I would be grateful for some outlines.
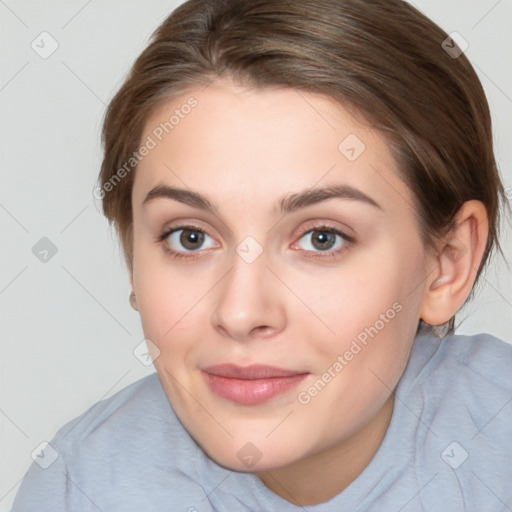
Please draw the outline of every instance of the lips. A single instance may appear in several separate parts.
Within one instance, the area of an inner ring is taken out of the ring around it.
[[[210,388],[215,394],[233,402],[245,405],[256,405],[261,404],[292,390],[306,377],[309,373],[284,369],[272,366],[254,365],[243,367],[231,364],[224,364],[207,367],[202,371]]]

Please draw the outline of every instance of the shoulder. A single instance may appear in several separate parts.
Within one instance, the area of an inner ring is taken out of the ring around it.
[[[505,421],[512,420],[512,345],[489,334],[470,335],[451,335],[441,340],[434,336],[420,336],[416,338],[408,365],[397,391],[403,398],[417,407],[425,421],[443,423],[454,426],[459,424],[461,429],[468,428],[468,435],[471,430],[479,432],[489,420],[501,410],[501,415],[493,421],[491,429],[506,429]]]
[[[59,429],[52,443],[56,444],[64,457],[72,461],[80,460],[82,464],[92,460],[102,453],[108,453],[111,460],[119,464],[131,457],[138,458],[141,464],[150,458],[160,456],[167,450],[172,452],[174,456],[187,456],[189,450],[195,450],[195,445],[174,412],[163,389],[157,374],[153,373],[129,385],[112,396],[96,403],[82,414]]]
[[[506,342],[489,334],[481,333],[473,336],[461,335],[452,335],[443,340],[441,347],[446,359],[447,363],[459,368],[463,368],[476,377],[484,378],[497,386],[510,389],[512,385],[512,381],[510,377],[510,366],[512,362],[512,344]]]
[[[154,373],[132,383],[110,397],[97,402],[80,415],[67,423],[57,431],[56,440],[71,443],[75,440],[84,438],[103,428],[118,428],[122,426],[130,427],[139,422],[144,422],[145,418],[164,417],[169,414],[171,409],[156,373]]]
[[[408,367],[408,379],[416,385],[427,384],[434,379],[439,385],[451,386],[454,382],[472,384],[479,382],[489,387],[495,387],[510,392],[512,388],[511,368],[512,362],[512,344],[506,342],[489,334],[481,333],[474,335],[451,335],[441,339],[431,335],[419,336],[415,341]]]
[[[510,440],[510,427],[512,423],[512,345],[489,334],[470,335],[451,335],[441,340],[433,336],[421,336],[416,339],[408,366],[397,392],[400,402],[400,426],[410,428],[412,460],[417,472],[436,475],[430,487],[435,495],[452,496],[453,510],[489,510],[490,489],[503,503],[512,503],[510,484],[510,462],[512,458],[512,444]]]
[[[195,496],[202,496],[204,492],[199,482],[197,467],[201,458],[201,451],[185,429],[173,411],[156,373],[154,373],[129,385],[114,395],[95,404],[82,414],[62,427],[50,442],[51,456],[56,460],[48,467],[44,468],[34,462],[25,477],[16,499],[14,511],[91,510],[91,502],[103,510],[166,510],[168,503],[174,501],[184,506]]]

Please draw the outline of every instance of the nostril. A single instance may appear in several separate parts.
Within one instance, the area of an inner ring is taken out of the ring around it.
[[[271,328],[272,327],[264,325],[266,326],[259,326],[254,328],[253,330],[256,334],[263,335],[267,335],[271,333]]]

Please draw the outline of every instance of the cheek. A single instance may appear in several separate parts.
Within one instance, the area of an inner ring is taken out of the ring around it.
[[[421,283],[424,278],[423,251],[418,243],[405,252],[398,244],[380,247],[378,261],[373,257],[362,257],[333,279],[323,282],[323,291],[313,292],[309,288],[309,300],[316,305],[316,313],[330,328],[332,333],[318,348],[323,355],[333,361],[333,355],[343,354],[348,350],[347,357],[352,358],[351,352],[358,352],[357,344],[363,348],[372,345],[372,351],[364,350],[356,357],[361,361],[373,359],[382,367],[392,371],[394,357],[396,365],[401,366],[408,353],[411,341],[414,337],[418,323],[423,291]],[[304,285],[304,292],[308,288]]]
[[[401,297],[399,279],[395,278],[393,271],[373,263],[367,265],[351,266],[340,272],[338,276],[331,277],[324,282],[320,289],[311,286],[312,282],[308,282],[309,290],[305,283],[304,292],[309,294],[309,302],[314,305],[315,310],[333,332],[333,338],[347,340],[351,339],[380,320],[381,315],[386,315],[391,319],[395,318],[397,306],[393,306]]]
[[[336,334],[331,336],[317,339],[313,359],[315,363],[315,374],[300,391],[299,402],[307,405],[312,416],[326,414],[333,425],[344,424],[347,429],[355,429],[359,423],[370,418],[387,399],[403,372],[409,355],[417,325],[418,299],[410,294],[410,288],[403,285],[403,280],[412,279],[417,270],[398,261],[393,268],[366,267],[364,277],[345,276],[335,286],[334,282],[317,304],[329,304],[320,313]]]
[[[166,259],[166,255],[149,248],[139,247],[135,244],[133,272],[133,286],[137,299],[139,312],[146,337],[150,339],[159,345],[170,339],[175,332],[181,329],[183,321],[198,302],[204,293],[204,288],[197,280],[187,276],[187,272],[178,272],[176,267]]]

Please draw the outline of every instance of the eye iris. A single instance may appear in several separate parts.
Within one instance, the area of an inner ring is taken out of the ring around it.
[[[335,243],[336,239],[336,234],[331,232],[325,231],[314,231],[312,235],[312,242],[314,247],[321,250],[331,249]]]
[[[204,240],[204,233],[199,232],[195,230],[187,229],[183,229],[180,238],[180,242],[185,249],[193,250],[199,248],[202,244]]]

